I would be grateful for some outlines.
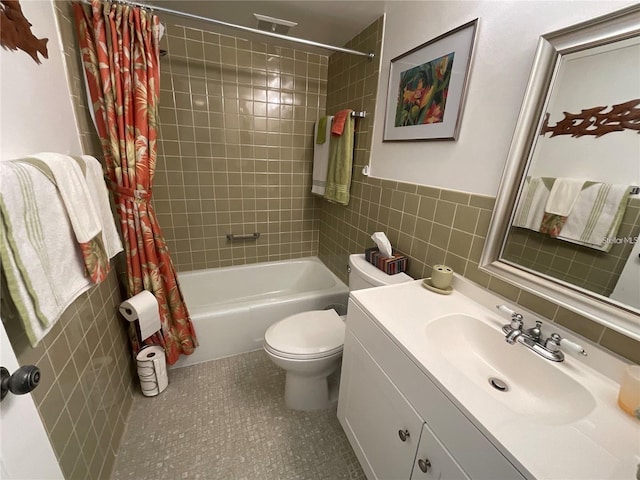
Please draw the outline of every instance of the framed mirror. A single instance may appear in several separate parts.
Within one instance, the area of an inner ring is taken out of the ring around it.
[[[481,268],[487,272],[632,338],[640,340],[640,189],[640,22],[640,4],[542,36],[539,41],[534,63],[496,200],[496,204],[481,261]]]

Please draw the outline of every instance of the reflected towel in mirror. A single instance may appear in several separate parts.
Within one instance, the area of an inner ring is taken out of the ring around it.
[[[610,251],[619,228],[628,202],[628,195],[631,189],[630,185],[595,183],[588,186],[581,191],[575,204],[558,238],[567,241],[606,252]]]

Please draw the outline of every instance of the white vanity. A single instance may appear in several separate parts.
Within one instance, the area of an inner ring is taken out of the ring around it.
[[[338,410],[338,417],[368,479],[475,479],[635,479],[640,459],[640,423],[617,407],[618,382],[625,363],[548,322],[541,327],[545,336],[556,331],[570,340],[582,342],[589,355],[585,357],[566,351],[564,362],[552,362],[517,343],[509,346],[500,327],[510,321],[500,315],[494,307],[506,301],[461,278],[455,278],[453,295],[444,296],[423,288],[420,281],[394,286],[352,292],[349,305]],[[530,328],[540,318],[511,304],[524,315],[524,324]]]

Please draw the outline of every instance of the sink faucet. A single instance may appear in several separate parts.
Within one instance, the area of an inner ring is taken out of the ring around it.
[[[563,338],[558,333],[552,333],[549,337],[545,339],[542,334],[542,321],[536,321],[536,326],[523,330],[523,316],[519,313],[512,310],[505,305],[498,305],[497,309],[511,316],[511,322],[503,326],[502,329],[505,334],[505,339],[508,344],[520,343],[545,358],[552,361],[561,362],[564,360],[564,354],[561,350],[561,345],[571,350],[586,356],[587,354],[582,346]]]

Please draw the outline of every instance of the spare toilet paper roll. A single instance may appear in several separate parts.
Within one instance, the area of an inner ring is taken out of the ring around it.
[[[155,297],[151,292],[145,290],[121,303],[119,310],[126,320],[130,322],[138,320],[140,329],[141,339],[144,340],[153,334],[161,328],[158,303]]]
[[[388,258],[393,256],[391,244],[384,232],[375,232],[371,237],[376,244],[381,254]]]
[[[153,345],[145,347],[139,351],[136,357],[137,367],[142,393],[146,396],[152,396],[157,395],[165,389],[168,385],[168,376],[166,366],[166,360],[164,350],[160,345]]]

